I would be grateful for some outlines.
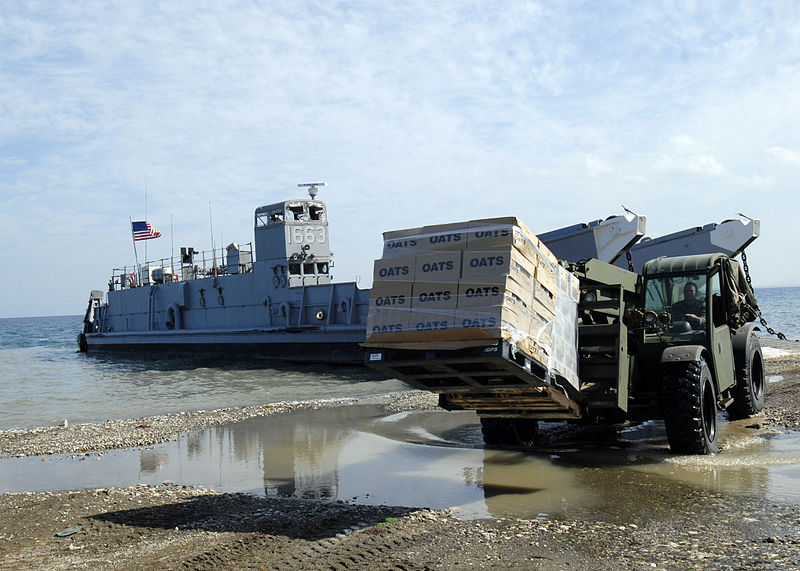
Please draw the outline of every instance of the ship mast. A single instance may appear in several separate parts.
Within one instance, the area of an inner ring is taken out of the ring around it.
[[[300,187],[304,187],[308,188],[308,192],[311,199],[315,199],[318,193],[318,187],[323,186],[327,186],[327,182],[321,182],[317,183],[300,183],[296,186]]]

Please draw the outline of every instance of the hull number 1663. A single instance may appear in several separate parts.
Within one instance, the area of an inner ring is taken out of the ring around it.
[[[320,244],[326,242],[326,229],[322,226],[291,226],[287,228],[287,236],[289,244]]]

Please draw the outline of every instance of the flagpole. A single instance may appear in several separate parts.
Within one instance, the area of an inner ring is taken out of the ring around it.
[[[212,268],[215,276],[216,274],[217,276],[216,255],[215,246],[213,232],[213,224],[211,208],[211,201],[209,201],[209,214],[210,228],[212,248],[212,253],[213,257],[212,260]]]
[[[174,265],[173,261],[174,255],[174,243],[173,220],[173,215],[174,214],[170,213],[170,230],[171,246],[170,267],[170,271],[174,273]]]
[[[144,201],[144,220],[146,221],[148,220],[147,213],[147,174],[145,170]],[[145,258],[147,258],[147,241],[145,241]],[[147,264],[147,259],[146,262]]]
[[[129,216],[130,227],[135,256],[137,272],[136,275],[136,281],[138,282],[140,278],[141,274],[141,270],[139,266],[138,255],[137,248],[136,247],[134,233],[133,234],[132,220]]]

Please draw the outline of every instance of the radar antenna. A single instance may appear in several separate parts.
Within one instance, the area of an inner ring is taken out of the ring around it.
[[[309,195],[313,200],[318,193],[318,186],[327,186],[327,182],[320,182],[318,183],[299,183],[297,187],[307,187]]]

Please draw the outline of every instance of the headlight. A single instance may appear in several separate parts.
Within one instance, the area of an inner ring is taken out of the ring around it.
[[[596,291],[590,290],[582,293],[582,302],[585,303],[592,303],[596,301],[597,299]]]
[[[657,314],[652,311],[647,311],[644,313],[643,320],[645,326],[650,327],[654,326],[657,321]]]

